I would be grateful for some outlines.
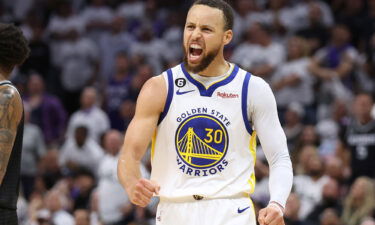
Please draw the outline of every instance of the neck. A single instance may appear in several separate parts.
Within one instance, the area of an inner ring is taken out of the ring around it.
[[[199,75],[204,76],[210,77],[219,76],[226,73],[229,70],[230,66],[225,60],[222,54],[213,60],[208,67],[199,73]]]
[[[7,80],[9,76],[10,75],[5,73],[1,71],[0,72],[0,81]]]

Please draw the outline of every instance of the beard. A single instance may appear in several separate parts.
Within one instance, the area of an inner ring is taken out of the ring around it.
[[[187,70],[195,74],[196,74],[204,70],[208,67],[218,54],[220,48],[215,49],[207,53],[207,55],[203,56],[200,63],[197,65],[193,66],[189,65],[188,58],[189,51],[184,47],[184,51],[185,55],[184,56],[183,61]],[[204,54],[203,51],[202,54]]]

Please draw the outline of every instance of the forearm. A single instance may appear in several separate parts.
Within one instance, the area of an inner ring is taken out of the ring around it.
[[[269,185],[270,189],[271,201],[274,201],[284,207],[292,186],[292,180],[293,178],[291,161],[289,155],[285,134],[280,124],[278,117],[275,99],[271,90],[267,83],[260,79],[252,76],[253,87],[249,86],[249,90],[253,91],[249,93],[249,103],[250,107],[249,111],[252,112],[252,120],[254,124],[254,127],[260,140],[262,147],[270,167],[270,178]]]
[[[125,190],[129,191],[132,187],[141,177],[141,172],[140,168],[141,164],[141,160],[136,158],[131,154],[127,153],[125,153],[123,157],[121,157],[118,163],[118,177],[120,182],[125,189]]]
[[[275,202],[285,208],[285,205],[293,184],[293,180],[292,165],[290,160],[289,155],[284,155],[279,157],[276,163],[270,166],[270,175],[269,179],[270,195],[270,202]]]

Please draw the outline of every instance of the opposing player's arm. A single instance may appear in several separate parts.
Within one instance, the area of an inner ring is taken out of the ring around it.
[[[2,184],[3,179],[7,169],[8,163],[12,150],[17,131],[17,128],[22,116],[22,101],[19,94],[16,89],[12,87],[7,85],[0,86],[0,184]]]
[[[140,170],[141,160],[148,146],[152,136],[155,131],[160,114],[163,110],[165,103],[167,93],[164,79],[161,75],[148,80],[143,87],[138,98],[135,115],[128,127],[125,137],[123,146],[120,155],[118,165],[118,176],[120,182],[126,190],[130,198],[133,203],[142,206],[146,206],[149,202],[153,194],[158,191],[158,185],[151,181],[142,178]]]

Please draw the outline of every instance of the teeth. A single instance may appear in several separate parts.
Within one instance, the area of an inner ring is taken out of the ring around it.
[[[202,49],[202,47],[197,44],[192,44],[191,43],[190,48],[198,49]]]

